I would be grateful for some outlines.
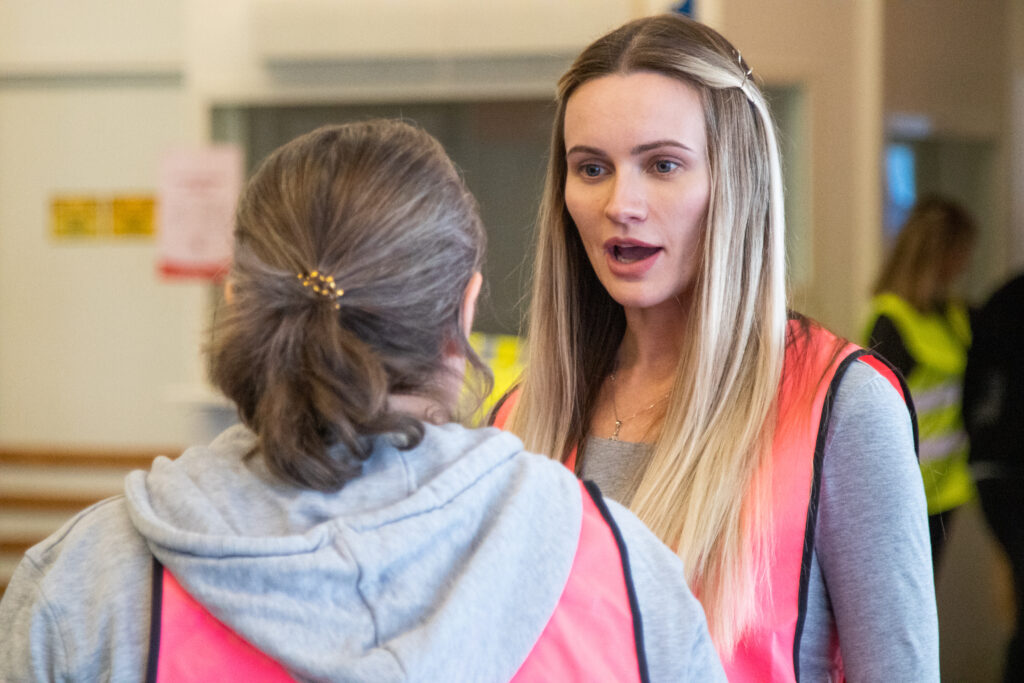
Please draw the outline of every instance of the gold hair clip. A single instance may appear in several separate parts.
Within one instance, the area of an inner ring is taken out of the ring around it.
[[[313,292],[334,302],[334,309],[340,309],[340,304],[335,301],[344,295],[344,289],[337,287],[332,276],[323,274],[315,270],[308,273],[300,273],[296,276],[302,283],[302,287],[311,287]]]

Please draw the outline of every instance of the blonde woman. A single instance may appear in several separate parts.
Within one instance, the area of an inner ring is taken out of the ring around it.
[[[806,320],[788,318],[785,280],[782,178],[772,119],[746,60],[723,36],[675,14],[628,23],[587,47],[559,82],[555,129],[539,225],[529,329],[529,360],[520,388],[494,414],[534,451],[550,453],[636,512],[684,561],[688,578],[705,609],[713,637],[731,680],[879,680],[938,681],[937,626],[923,492],[916,465],[914,423],[898,377],[877,359]]]
[[[961,398],[971,332],[967,307],[953,295],[953,287],[968,265],[976,232],[974,220],[962,206],[944,197],[933,196],[921,198],[912,209],[879,276],[865,336],[867,343],[891,362],[905,376],[917,404],[921,436],[920,461],[928,508],[933,560],[937,568],[954,510],[974,497],[974,487],[968,468],[968,440],[963,424]]]

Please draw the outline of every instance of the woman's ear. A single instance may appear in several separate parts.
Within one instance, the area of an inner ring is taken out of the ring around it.
[[[475,314],[477,300],[481,291],[483,278],[480,272],[476,270],[471,277],[464,291],[463,298],[460,308],[460,323],[464,336],[468,339],[471,333],[473,321]],[[454,358],[458,358],[462,361],[463,354],[458,343],[453,339],[449,339],[444,346],[444,355]]]
[[[468,338],[472,330],[472,326],[475,314],[477,300],[481,291],[483,279],[481,272],[475,271],[472,276],[466,287],[464,294],[460,312],[464,335]]]

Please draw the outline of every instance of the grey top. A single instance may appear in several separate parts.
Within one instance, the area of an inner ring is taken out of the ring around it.
[[[254,434],[239,426],[227,430],[208,447],[191,448],[175,460],[157,458],[150,472],[135,471],[127,478],[125,494],[84,510],[48,539],[27,552],[0,604],[0,681],[143,681],[148,647],[152,559],[154,554],[190,593],[223,622],[302,680],[361,681],[507,681],[513,676],[537,640],[558,601],[575,554],[582,509],[578,481],[556,461],[524,453],[518,438],[494,429],[473,430],[449,425],[428,427],[422,444],[404,452],[379,437],[361,475],[334,494],[301,489],[274,480],[259,457],[245,458],[255,444]],[[626,542],[639,605],[653,681],[724,681],[724,675],[709,636],[701,607],[685,586],[681,562],[625,509],[609,500],[609,508]]]
[[[920,472],[913,450],[912,427],[903,401],[888,381],[864,363],[854,362],[840,381],[825,445],[819,507],[808,594],[807,612],[800,649],[801,681],[826,681],[830,670],[829,648],[833,632],[837,632],[847,680],[854,681],[939,681],[938,627],[925,497]],[[628,504],[639,482],[636,470],[651,457],[649,445],[589,438],[581,475],[596,482],[606,496]]]

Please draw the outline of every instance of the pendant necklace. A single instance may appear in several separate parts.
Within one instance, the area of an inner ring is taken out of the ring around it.
[[[614,430],[610,440],[618,441],[619,433],[622,426],[625,422],[651,410],[663,402],[669,397],[671,390],[667,392],[651,404],[643,408],[624,418],[619,418],[617,410],[616,400],[615,373],[613,372],[609,375],[612,385],[612,400],[613,414],[615,421]]]

